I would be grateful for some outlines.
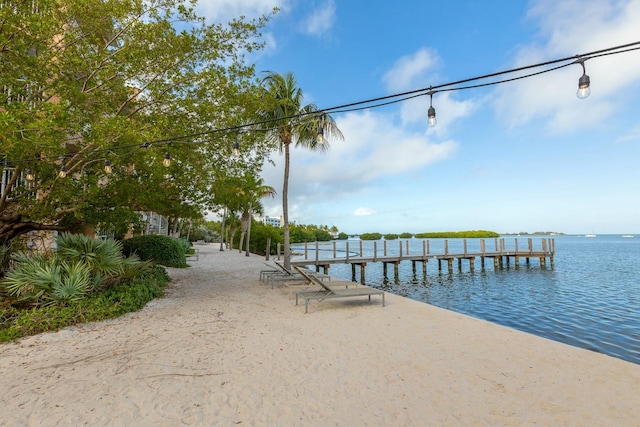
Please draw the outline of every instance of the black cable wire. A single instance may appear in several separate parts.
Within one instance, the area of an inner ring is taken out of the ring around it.
[[[625,44],[576,55],[482,75],[437,85],[341,105],[309,112],[301,113],[275,119],[270,119],[190,134],[154,140],[142,143],[93,150],[87,154],[95,154],[134,147],[149,148],[155,145],[167,145],[172,143],[189,144],[201,144],[193,141],[187,142],[179,142],[186,138],[192,140],[199,137],[228,132],[241,132],[250,129],[262,131],[268,131],[282,127],[276,126],[266,129],[259,129],[261,125],[310,116],[317,116],[322,114],[351,112],[394,104],[418,97],[437,93],[472,89],[506,83],[547,73],[595,58],[633,51],[640,50],[640,41]],[[512,78],[474,85],[458,86],[462,84],[560,63],[568,61],[572,62],[540,71]],[[18,159],[10,161],[5,158],[3,165],[10,163],[15,164],[59,157],[59,154],[54,156],[44,156],[37,159]]]

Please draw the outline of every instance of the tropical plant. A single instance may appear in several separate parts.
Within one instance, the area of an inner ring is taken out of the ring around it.
[[[245,174],[245,185],[243,193],[243,197],[247,204],[243,203],[244,207],[244,210],[241,216],[241,231],[243,234],[247,233],[249,229],[250,219],[253,213],[263,213],[263,207],[261,201],[262,198],[267,197],[273,197],[277,194],[274,188],[265,184],[263,179],[252,174]],[[247,243],[249,240],[249,236],[247,236]]]
[[[58,303],[66,303],[83,298],[89,293],[105,289],[129,279],[139,276],[150,268],[150,264],[139,260],[136,256],[125,258],[121,252],[122,244],[111,240],[98,240],[82,235],[64,233],[56,237],[57,251],[51,255],[39,253],[31,254],[19,251],[13,255],[14,267],[0,284],[0,290],[20,303],[43,305]]]
[[[17,264],[15,268],[9,271],[1,284],[1,289],[9,296],[15,298],[17,303],[50,305],[56,303],[62,303],[79,300],[91,290],[91,271],[88,265],[78,262],[63,261],[56,257],[47,257],[41,254],[31,255],[24,253],[16,253],[13,258]]]
[[[314,104],[303,105],[303,91],[298,87],[293,73],[289,72],[283,75],[270,71],[263,80],[263,104],[262,119],[268,121],[267,140],[275,144],[280,152],[284,153],[285,164],[282,196],[284,243],[284,264],[287,269],[291,269],[290,237],[288,213],[288,191],[290,160],[290,145],[325,152],[329,149],[329,144],[324,140],[325,136],[331,139],[335,137],[343,139],[342,133],[331,116],[321,110]]]

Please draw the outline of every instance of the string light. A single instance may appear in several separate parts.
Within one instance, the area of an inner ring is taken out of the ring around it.
[[[67,175],[67,170],[65,164],[62,164],[60,169],[58,175],[60,178],[65,178]]]
[[[112,173],[112,168],[111,163],[109,159],[105,159],[104,168],[105,173],[110,174]]]
[[[302,118],[320,113],[339,113],[373,108],[404,101],[415,97],[429,95],[439,92],[464,90],[509,82],[550,72],[579,62],[583,68],[583,74],[579,80],[578,98],[586,98],[590,93],[590,80],[583,65],[586,60],[604,56],[640,50],[640,41],[636,41],[587,53],[548,61],[461,80],[414,90],[356,102],[310,112],[305,112],[277,119],[271,119],[250,123],[243,125],[215,129],[198,133],[151,141],[139,144],[114,147],[104,150],[95,150],[93,154],[116,149],[121,149],[133,147],[148,148],[154,145],[177,143],[185,139],[192,139],[203,136],[233,131],[237,132],[250,127],[256,127],[284,119],[291,119]],[[460,86],[465,83],[487,79],[512,73],[518,73],[526,70],[564,63],[568,61],[572,62],[529,74],[503,80],[473,85]],[[428,111],[429,122],[435,124],[435,108],[431,105]],[[164,166],[170,165],[170,155],[168,151],[163,161]],[[16,159],[10,163],[30,162],[34,159]],[[239,155],[239,145],[236,141],[234,145],[234,154]],[[41,161],[48,157],[40,157]]]
[[[27,169],[26,174],[26,180],[28,181],[32,181],[36,178],[35,177],[32,170],[31,169]]]
[[[435,126],[437,122],[436,117],[436,113],[435,109],[432,105],[432,97],[434,92],[432,90],[430,94],[430,106],[428,110],[428,124],[431,128]]]
[[[163,161],[163,165],[166,167],[169,167],[171,164],[171,157],[170,152],[167,151],[165,154]]]
[[[238,132],[236,132],[234,144],[233,149],[233,154],[235,157],[239,157],[240,153],[240,148],[238,138]]]
[[[318,144],[323,144],[324,142],[324,132],[323,123],[321,122],[318,126],[317,138],[316,139]]]
[[[576,61],[582,66],[583,72],[582,76],[579,79],[578,86],[578,90],[576,94],[579,99],[584,99],[588,97],[591,93],[590,84],[590,79],[588,75],[586,75],[586,71],[584,63],[586,59]]]

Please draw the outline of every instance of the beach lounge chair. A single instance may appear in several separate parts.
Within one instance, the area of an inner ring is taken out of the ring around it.
[[[298,291],[296,294],[296,306],[300,297],[305,300],[305,313],[308,313],[308,304],[310,300],[315,300],[322,301],[326,299],[341,298],[363,296],[368,296],[370,302],[372,295],[380,295],[382,298],[382,306],[385,307],[385,291],[367,287],[362,287],[339,289],[333,286],[330,286],[315,276],[307,274],[308,273],[294,265],[294,268],[307,280],[320,288],[316,290],[312,290]]]
[[[274,288],[275,282],[282,281],[307,281],[307,279],[299,273],[295,271],[291,271],[285,268],[280,262],[274,261],[274,265],[279,269],[274,272],[263,273],[261,277],[264,277],[267,284],[270,283],[272,288]],[[312,275],[316,277],[321,278],[321,280],[329,280],[330,276],[324,274],[316,273],[306,269],[302,268],[308,275]]]

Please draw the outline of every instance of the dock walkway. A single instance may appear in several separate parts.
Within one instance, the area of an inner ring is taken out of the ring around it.
[[[446,262],[448,270],[451,274],[454,269],[454,261],[457,260],[458,269],[462,270],[463,260],[468,261],[470,271],[474,271],[476,259],[480,259],[481,268],[485,269],[485,259],[492,259],[494,270],[501,269],[513,263],[518,269],[523,258],[528,266],[531,258],[538,259],[542,267],[546,267],[547,258],[552,268],[554,264],[555,244],[554,239],[541,239],[539,247],[535,249],[533,239],[528,238],[526,247],[521,247],[516,237],[513,246],[508,247],[505,238],[494,239],[494,249],[488,249],[486,239],[480,239],[480,247],[476,250],[468,250],[467,239],[463,239],[463,251],[455,252],[449,252],[449,240],[444,240],[441,252],[432,252],[430,240],[422,240],[422,251],[418,253],[410,253],[409,240],[398,241],[398,251],[391,254],[388,246],[388,241],[383,241],[379,246],[377,241],[373,242],[373,252],[365,255],[363,251],[363,241],[358,242],[355,248],[345,241],[345,251],[337,251],[336,242],[332,242],[332,254],[327,257],[320,257],[321,250],[319,242],[305,243],[302,256],[291,261],[293,265],[315,266],[316,270],[327,274],[331,264],[351,264],[353,280],[356,280],[356,266],[360,267],[360,280],[364,285],[365,279],[365,268],[368,263],[377,262],[383,263],[383,271],[386,278],[388,265],[393,265],[395,277],[399,274],[399,266],[402,261],[410,261],[415,275],[418,263],[422,264],[423,274],[427,275],[427,265],[429,261],[437,261],[439,271],[443,270],[443,263]],[[309,256],[311,251],[313,255]]]

